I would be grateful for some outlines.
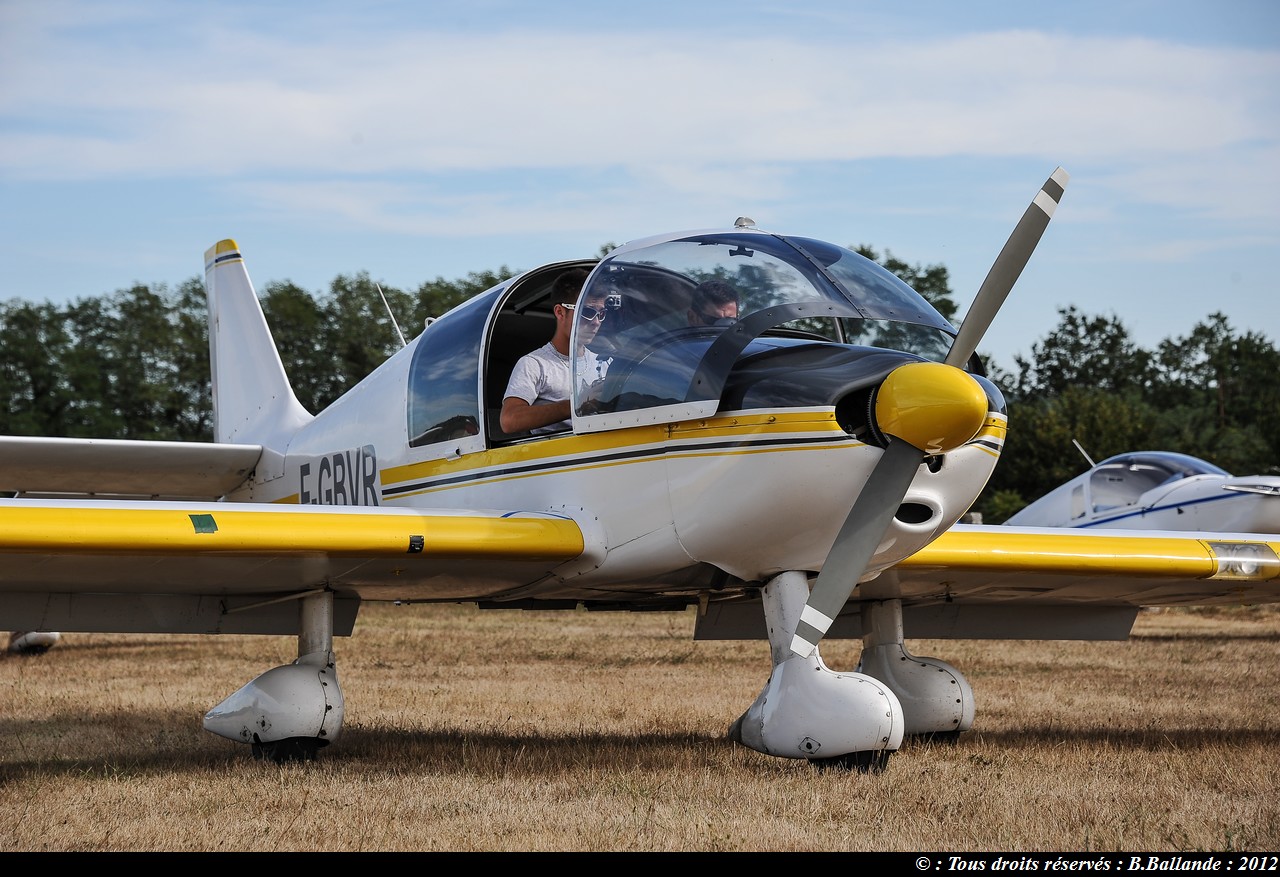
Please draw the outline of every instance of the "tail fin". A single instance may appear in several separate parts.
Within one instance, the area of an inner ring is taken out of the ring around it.
[[[236,241],[226,238],[205,252],[205,284],[208,301],[210,354],[215,441],[227,443],[252,443],[283,452],[293,434],[312,419],[293,393]]]

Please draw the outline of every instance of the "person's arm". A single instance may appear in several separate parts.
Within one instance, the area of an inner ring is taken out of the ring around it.
[[[566,420],[571,418],[571,404],[569,400],[532,405],[521,398],[511,396],[504,399],[499,419],[502,430],[507,433],[519,433]]]

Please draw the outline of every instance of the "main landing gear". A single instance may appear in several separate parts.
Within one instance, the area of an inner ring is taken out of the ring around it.
[[[42,655],[55,645],[60,639],[60,633],[48,631],[11,631],[7,649],[11,653],[29,656]]]
[[[318,750],[338,739],[344,715],[344,699],[338,683],[332,649],[333,605],[331,592],[302,596],[300,605],[301,627],[298,658],[293,664],[276,667],[258,676],[205,715],[203,725],[206,730],[235,741],[250,744],[255,758],[270,760],[278,763],[313,760]]]

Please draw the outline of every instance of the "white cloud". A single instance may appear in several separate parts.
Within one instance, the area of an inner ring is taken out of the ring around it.
[[[699,168],[741,163],[848,160],[887,156],[1012,155],[1066,154],[1085,158],[1194,155],[1242,142],[1277,143],[1276,85],[1280,80],[1280,54],[1197,48],[1132,39],[1079,38],[1027,32],[981,34],[858,47],[784,37],[707,40],[703,34],[534,31],[479,35],[422,30],[374,39],[333,32],[325,43],[298,44],[280,36],[245,34],[227,20],[187,30],[196,43],[151,45],[133,54],[80,39],[81,31],[43,30],[19,59],[6,63],[0,167],[8,178],[244,174],[263,172],[355,174],[525,168],[685,165],[696,180]]]

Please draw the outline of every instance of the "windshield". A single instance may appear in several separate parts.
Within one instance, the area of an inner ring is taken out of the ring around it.
[[[812,239],[779,237],[745,228],[729,232],[699,233],[640,242],[617,249],[599,264],[587,282],[581,301],[606,302],[607,314],[588,347],[607,367],[605,378],[581,376],[574,381],[576,425],[588,431],[620,425],[677,420],[714,414],[726,376],[739,355],[761,336],[807,339],[814,342],[837,342],[906,351],[937,362],[945,358],[956,330],[921,296],[882,266],[848,249]]]
[[[1199,475],[1229,476],[1226,471],[1201,459],[1174,452],[1140,452],[1120,455],[1106,459],[1095,468],[1090,478],[1091,501],[1095,512],[1136,503],[1144,493],[1156,487]]]

